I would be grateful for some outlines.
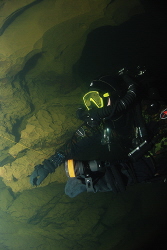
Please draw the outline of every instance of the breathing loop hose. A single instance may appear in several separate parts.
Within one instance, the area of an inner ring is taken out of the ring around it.
[[[136,88],[136,84],[130,77],[126,75],[124,78],[125,81],[128,85],[128,89],[124,97],[123,98],[118,100],[114,105],[110,106],[104,107],[98,110],[98,114],[99,118],[105,118],[107,120],[111,118],[113,116],[125,110],[132,104],[136,97],[136,92],[137,92]]]

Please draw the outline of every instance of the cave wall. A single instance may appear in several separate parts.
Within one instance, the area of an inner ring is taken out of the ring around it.
[[[6,185],[11,187],[14,192],[32,188],[29,183],[29,176],[33,170],[35,165],[40,163],[47,158],[69,138],[80,123],[75,116],[75,112],[81,103],[81,98],[84,91],[84,86],[82,80],[79,76],[73,73],[73,67],[80,57],[87,37],[92,30],[105,25],[117,26],[131,18],[131,17],[144,11],[140,1],[136,0],[117,0],[113,1],[107,0],[64,0],[8,1],[0,1],[0,110],[0,175]],[[44,186],[53,181],[64,182],[66,179],[62,166],[53,174],[44,181],[42,185]]]

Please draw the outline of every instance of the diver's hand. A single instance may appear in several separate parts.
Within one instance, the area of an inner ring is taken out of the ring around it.
[[[49,172],[49,170],[45,168],[45,166],[40,164],[36,166],[35,167],[35,168],[33,172],[30,177],[30,181],[31,185],[34,185],[32,186],[36,185],[36,186],[40,185],[43,180],[48,176]]]
[[[36,186],[40,185],[41,182],[47,177],[49,173],[53,173],[57,167],[61,165],[65,160],[65,156],[62,153],[58,152],[57,153],[53,155],[48,159],[46,159],[42,162],[43,163],[36,166],[35,167],[34,171],[31,175],[30,178],[30,182],[32,185],[36,185]]]

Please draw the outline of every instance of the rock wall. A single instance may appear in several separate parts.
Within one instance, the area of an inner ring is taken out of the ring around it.
[[[107,0],[56,0],[16,1],[2,0],[0,3],[0,111],[0,175],[6,185],[11,187],[14,192],[30,189],[29,177],[35,165],[40,163],[54,153],[54,151],[70,137],[72,133],[80,124],[75,115],[75,111],[81,103],[81,97],[84,92],[84,87],[79,76],[73,74],[73,66],[79,59],[88,34],[95,28],[105,25],[118,25],[127,20],[133,15],[141,13],[143,10],[139,0],[117,0],[113,1]],[[66,178],[62,167],[44,181],[42,185],[46,185],[50,182],[57,181],[64,182]]]

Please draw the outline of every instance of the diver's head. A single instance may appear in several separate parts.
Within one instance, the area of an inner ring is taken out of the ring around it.
[[[103,76],[99,78],[92,81],[89,87],[89,92],[84,95],[83,100],[85,105],[88,111],[89,110],[95,108],[102,108],[114,104],[117,99],[121,97],[121,94],[119,89],[118,88],[118,84],[115,79],[111,76],[107,75],[109,76]]]

